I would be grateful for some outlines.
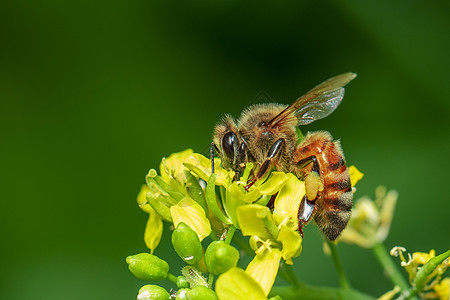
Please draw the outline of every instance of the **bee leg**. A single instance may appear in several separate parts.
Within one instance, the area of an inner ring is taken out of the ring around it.
[[[322,181],[320,177],[320,171],[319,164],[317,160],[316,156],[311,156],[306,158],[299,161],[298,165],[302,168],[306,167],[309,163],[313,162],[313,166],[311,172],[307,175],[305,179],[306,192],[307,198],[311,200],[316,199],[317,195],[319,191],[323,191],[323,185]]]
[[[312,161],[313,165],[312,171],[316,172],[319,174],[320,174],[320,170],[318,161],[315,155],[302,159],[296,163],[301,168],[303,168],[310,164]]]
[[[269,150],[266,160],[264,161],[255,177],[251,180],[245,188],[247,190],[259,179],[263,177],[268,170],[272,161],[273,158],[275,158],[282,148],[285,142],[286,141],[282,138],[281,138],[274,143]]]
[[[298,230],[303,238],[303,226],[309,222],[314,212],[315,208],[315,200],[317,197],[318,192],[323,186],[322,182],[320,178],[320,171],[319,164],[317,159],[314,155],[301,160],[297,163],[302,169],[311,163],[313,163],[312,170],[305,179],[306,193],[301,202],[299,207],[298,214]]]
[[[298,214],[298,228],[301,235],[303,238],[303,225],[307,224],[310,220],[315,208],[315,200],[309,200],[306,195],[305,195],[302,200],[299,207]]]

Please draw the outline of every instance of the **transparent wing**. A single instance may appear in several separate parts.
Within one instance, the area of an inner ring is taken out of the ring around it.
[[[357,74],[349,72],[333,77],[318,85],[298,99],[268,123],[273,127],[285,122],[289,122],[293,119],[297,119],[297,125],[304,125],[323,118],[329,115],[335,110],[342,100],[344,95],[344,86],[357,76],[355,75]]]
[[[295,111],[295,115],[298,121],[297,125],[305,125],[317,120],[321,119],[326,117],[334,111],[341,102],[343,98],[344,94],[344,88],[339,88],[339,89],[326,93],[320,95],[307,102],[297,110]]]

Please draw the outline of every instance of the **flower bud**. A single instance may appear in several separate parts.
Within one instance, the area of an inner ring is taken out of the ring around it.
[[[144,285],[139,291],[139,293],[137,297],[137,300],[169,300],[170,296],[168,292],[163,288],[159,286],[155,285]]]
[[[181,289],[182,288],[189,288],[190,285],[185,276],[178,276],[176,282],[177,287]]]
[[[177,227],[172,234],[172,243],[177,254],[187,263],[192,265],[197,263],[202,258],[203,254],[203,249],[200,241],[196,232],[183,222],[180,222]]]
[[[218,299],[214,291],[211,289],[204,286],[197,286],[189,290],[186,294],[186,299],[189,300],[216,300]]]
[[[129,256],[126,259],[129,269],[134,276],[140,279],[148,281],[155,281],[164,279],[168,276],[169,266],[165,261],[161,259],[154,255],[147,253],[140,253],[140,254]]]
[[[215,241],[210,244],[207,249],[205,253],[205,261],[208,271],[216,276],[225,272],[231,268],[236,266],[239,258],[239,254],[238,250],[222,241]]]

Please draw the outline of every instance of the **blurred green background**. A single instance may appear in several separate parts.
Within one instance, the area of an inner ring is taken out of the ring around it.
[[[326,78],[347,71],[357,72],[359,76],[349,85],[342,105],[329,117],[301,129],[306,130],[327,130],[342,142],[348,163],[357,165],[365,174],[355,197],[374,194],[375,187],[381,184],[399,191],[400,196],[390,234],[386,242],[388,249],[398,244],[412,251],[445,251],[449,246],[449,144],[450,6],[448,1],[405,0],[395,1],[238,1],[42,1],[2,0],[0,4],[0,206],[1,260],[0,299],[134,299],[142,282],[129,274],[124,257],[146,250],[143,239],[146,216],[136,205],[135,198],[148,170],[158,167],[161,157],[189,147],[201,152],[210,142],[213,127],[225,112],[236,116],[262,89],[277,102],[289,103]],[[392,287],[369,251],[341,243],[338,248],[353,286],[362,291],[378,296]],[[306,228],[303,254],[294,262],[299,278],[311,284],[337,286],[338,280],[331,259],[323,254],[321,238],[314,224]],[[165,257],[171,246],[167,238],[155,253]]]

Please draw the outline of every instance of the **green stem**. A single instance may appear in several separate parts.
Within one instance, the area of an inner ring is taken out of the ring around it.
[[[348,280],[346,276],[339,258],[336,248],[335,243],[331,242],[327,240],[327,242],[330,248],[332,256],[332,258],[338,273],[341,287],[347,289],[351,288]]]
[[[285,264],[285,268],[286,272],[291,279],[293,283],[293,285],[297,288],[305,285],[299,281],[296,276],[293,270],[292,265]]]
[[[395,285],[399,286],[403,290],[408,290],[409,286],[408,284],[392,260],[386,249],[382,243],[376,243],[372,248],[372,250],[379,263],[380,263],[391,282]]]
[[[170,273],[168,273],[167,279],[176,284],[177,282],[177,277]]]
[[[285,280],[289,283],[295,288],[297,289],[300,288],[306,284],[299,282],[293,270],[291,265],[286,264],[283,260],[281,266],[279,270],[279,275]]]
[[[236,231],[236,227],[233,225],[231,225],[228,230],[225,240],[225,243],[229,245],[231,242],[233,238],[234,234]]]

